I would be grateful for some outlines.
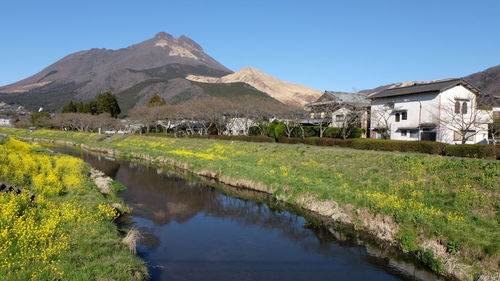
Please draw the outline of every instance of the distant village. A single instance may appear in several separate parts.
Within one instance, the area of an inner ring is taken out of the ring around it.
[[[157,96],[152,97],[149,105],[134,109],[125,117],[118,119],[110,117],[83,115],[75,109],[61,114],[44,114],[43,107],[31,114],[23,106],[0,103],[0,126],[28,127],[33,130],[39,127],[50,127],[64,130],[91,131],[106,134],[120,134],[158,132],[169,132],[174,134],[264,135],[279,137],[303,137],[364,138],[417,141],[435,141],[450,144],[484,144],[500,142],[500,97],[485,93],[461,78],[429,82],[417,82],[390,88],[371,94],[326,91],[314,102],[284,110],[263,109],[264,105],[253,105],[254,108],[234,108],[224,105],[224,101],[205,100],[184,105],[184,110],[174,110]],[[52,120],[44,123],[43,118]],[[70,119],[68,113],[74,113]]]

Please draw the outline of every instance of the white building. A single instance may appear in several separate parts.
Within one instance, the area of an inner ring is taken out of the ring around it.
[[[223,133],[225,135],[248,135],[250,127],[258,125],[252,119],[246,118],[236,117],[238,118],[227,118],[226,120],[225,129]]]
[[[469,144],[478,143],[488,143],[488,124],[493,122],[491,104],[487,101],[492,97],[485,94],[461,78],[422,84],[414,84],[409,86],[387,89],[369,96],[372,100],[370,122],[370,138],[388,138],[396,140],[432,140],[451,144],[464,142]]]
[[[0,127],[10,127],[12,126],[11,121],[10,119],[0,118]]]

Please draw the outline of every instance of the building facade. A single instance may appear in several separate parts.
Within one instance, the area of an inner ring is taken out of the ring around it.
[[[488,96],[467,82],[461,79],[454,79],[423,84],[415,84],[410,86],[387,89],[369,96],[372,101],[371,108],[370,138],[384,138],[396,140],[424,140],[437,141],[451,144],[464,143],[472,144],[488,142],[488,124],[492,123],[492,115],[493,111],[490,106],[481,102]]]

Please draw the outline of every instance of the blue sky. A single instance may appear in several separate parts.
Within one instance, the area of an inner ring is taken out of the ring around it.
[[[229,68],[235,71],[246,66],[251,66],[286,81],[301,84],[321,90],[337,90],[348,91],[359,90],[399,81],[428,80],[467,75],[500,64],[500,0],[453,1],[401,0],[358,1],[272,0],[194,1],[129,1],[123,0],[47,1],[1,0],[0,5],[0,85],[5,85],[32,75],[66,55],[76,51],[93,48],[117,49],[151,38],[161,30],[176,36],[186,35],[200,44],[208,54]]]

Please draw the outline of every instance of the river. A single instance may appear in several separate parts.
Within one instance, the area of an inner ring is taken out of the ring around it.
[[[127,161],[121,161],[102,156],[68,148],[57,148],[56,151],[79,157],[128,188],[118,194],[133,209],[132,213],[122,218],[121,223],[140,230],[142,235],[137,248],[138,254],[148,265],[152,280],[240,281],[251,280],[289,281],[356,280],[439,280],[436,276],[407,258],[396,255],[392,251],[372,246],[368,243],[360,241],[358,236],[337,231],[330,226],[309,222],[304,216],[279,208],[264,194],[222,186],[216,188],[203,181],[173,173],[168,170]]]

